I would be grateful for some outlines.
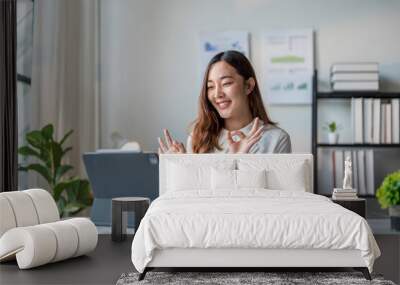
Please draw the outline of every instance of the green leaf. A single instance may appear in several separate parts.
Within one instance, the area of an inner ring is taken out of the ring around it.
[[[51,185],[52,185],[52,177],[50,172],[49,169],[42,165],[37,163],[33,163],[35,164],[30,164],[25,167],[27,170],[31,170],[35,171],[41,175],[42,175],[42,177],[46,179],[47,182]]]
[[[41,129],[41,133],[44,138],[49,141],[52,141],[53,140],[53,136],[54,128],[52,124],[49,124],[47,125]]]
[[[61,160],[63,153],[62,149],[60,144],[56,142],[51,142],[50,145],[50,156],[52,164],[52,166],[54,170],[54,176],[56,170],[60,165],[61,164]]]
[[[59,211],[61,217],[65,216],[65,208],[66,202],[65,198],[61,196],[56,202],[57,202],[57,204]]]
[[[40,158],[40,153],[39,153],[35,150],[28,146],[23,146],[18,149],[18,153],[23,156],[34,156],[40,159],[41,157]]]
[[[20,165],[18,167],[18,171],[20,171],[27,172],[29,169],[27,167]]]
[[[42,149],[44,144],[45,144],[45,140],[40,131],[35,130],[35,131],[30,132],[26,135],[26,139],[29,144],[38,149]]]
[[[63,149],[62,156],[63,157],[64,157],[66,153],[67,153],[73,149],[72,147],[67,147],[64,151]]]
[[[59,200],[64,190],[72,187],[73,183],[75,183],[75,179],[71,179],[73,180],[70,180],[58,183],[54,188],[53,190],[53,194],[54,198],[56,201]]]
[[[61,140],[60,143],[61,146],[66,140],[73,132],[73,130],[69,130],[71,131],[67,132]]]
[[[58,181],[64,174],[73,169],[73,166],[69,165],[61,165],[57,167],[56,172],[56,181]]]
[[[64,209],[64,213],[65,212],[69,214],[73,214],[79,211],[84,208],[85,208],[85,205],[82,204],[77,202],[70,202],[72,203],[67,203]]]

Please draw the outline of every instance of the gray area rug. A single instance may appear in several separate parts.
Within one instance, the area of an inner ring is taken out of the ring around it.
[[[122,274],[116,284],[118,285],[149,284],[155,284],[159,285],[168,284],[176,285],[191,284],[220,284],[224,285],[239,284],[299,284],[326,284],[330,285],[362,284],[396,285],[392,281],[384,280],[382,276],[378,275],[372,275],[373,281],[366,280],[360,272],[148,272],[144,280],[138,281],[139,273],[130,273]]]

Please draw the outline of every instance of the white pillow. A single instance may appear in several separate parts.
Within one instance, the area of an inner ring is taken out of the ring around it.
[[[235,165],[234,160],[227,161],[216,161],[196,163],[192,163],[189,161],[169,161],[167,165],[167,175],[166,184],[167,191],[180,191],[197,189],[204,190],[210,190],[211,186],[211,168],[220,169],[234,169]]]
[[[236,170],[237,180],[237,188],[267,188],[267,181],[266,172],[263,168],[262,170]]]
[[[214,190],[224,189],[237,190],[243,188],[266,188],[266,170],[230,170],[218,169],[212,168],[211,173],[211,189]]]
[[[281,169],[271,169],[267,171],[267,182],[268,180],[267,186],[269,189],[278,190],[306,191],[308,183],[307,178],[306,172],[307,173],[306,165],[303,161],[303,163],[296,164],[289,168],[283,170]]]
[[[225,189],[235,190],[236,188],[236,172],[235,170],[223,169],[217,169],[213,167],[211,170],[211,188],[212,190]]]
[[[267,187],[265,188],[276,190],[282,190],[305,191],[310,188],[310,184],[311,182],[309,178],[311,176],[310,172],[311,170],[307,161],[306,160],[290,159],[251,159],[252,160],[238,159],[238,170],[266,170],[266,177]]]

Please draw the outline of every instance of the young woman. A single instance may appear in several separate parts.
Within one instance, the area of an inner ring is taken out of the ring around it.
[[[213,56],[207,67],[199,100],[198,116],[193,124],[192,131],[187,140],[187,150],[181,142],[173,139],[168,130],[164,130],[165,142],[159,137],[159,153],[219,153],[291,153],[291,144],[289,135],[270,120],[264,107],[255,74],[250,62],[242,53],[235,51],[226,51]]]

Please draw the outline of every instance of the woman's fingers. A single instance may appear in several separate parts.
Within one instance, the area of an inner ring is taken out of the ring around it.
[[[227,134],[227,140],[229,145],[231,145],[231,144],[235,143],[232,137],[231,131],[228,131]]]
[[[168,150],[168,148],[160,137],[159,136],[158,140],[160,148],[162,152],[162,153],[166,153]]]
[[[259,119],[257,116],[254,120],[252,127],[249,133],[249,136],[251,136],[258,130],[259,126]]]
[[[186,153],[186,150],[183,144],[184,143],[180,143],[178,144],[180,152],[182,153]]]
[[[253,135],[249,136],[250,140],[251,139],[254,137],[256,137],[262,135],[264,131],[264,127],[262,125],[261,127],[257,129]]]
[[[231,133],[231,137],[235,136],[235,135],[239,136],[241,140],[247,137],[246,136],[242,131],[234,131],[232,132]]]
[[[164,129],[164,134],[168,148],[169,147],[173,144],[173,139],[172,139],[170,134],[168,130],[166,129]]]
[[[158,154],[163,154],[164,153],[160,147],[158,149]]]

